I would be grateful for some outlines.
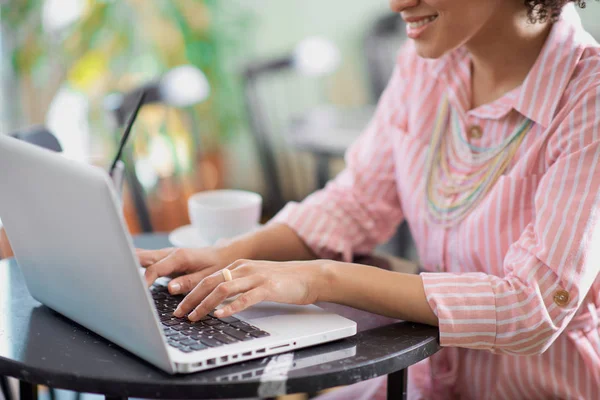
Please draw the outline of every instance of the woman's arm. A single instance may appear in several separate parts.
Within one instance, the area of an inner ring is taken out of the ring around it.
[[[394,318],[437,326],[439,321],[428,304],[424,289],[423,282],[420,276],[394,272],[362,265],[341,263],[327,264],[323,276],[328,290],[324,290],[319,300],[341,304]]]
[[[271,223],[255,232],[237,238],[218,247],[218,251],[226,255],[230,262],[240,259],[247,259],[277,261],[304,260],[311,260],[316,258],[314,253],[290,227],[284,224],[276,223]]]
[[[437,325],[437,318],[430,308],[424,293],[422,279],[418,276],[383,270],[375,267],[325,260],[277,262],[246,260],[238,260],[227,267],[233,280],[227,282],[221,271],[216,271],[202,280],[181,302],[174,314],[179,317],[189,314],[189,320],[196,321],[213,310],[227,299],[237,295],[241,296],[215,313],[219,317],[230,316],[262,301],[271,301],[292,304],[310,304],[322,301],[338,303],[390,317],[433,325]]]

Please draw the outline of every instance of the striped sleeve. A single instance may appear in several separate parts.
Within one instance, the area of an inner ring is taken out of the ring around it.
[[[502,278],[482,273],[464,274],[444,273],[440,274],[422,273],[422,277],[428,302],[439,319],[441,345],[446,346],[485,349],[500,353],[517,355],[538,354],[547,350],[569,322],[586,296],[600,269],[600,139],[599,131],[600,109],[600,89],[590,89],[570,112],[566,113],[549,141],[547,155],[550,166],[541,179],[535,194],[535,220],[530,223],[517,241],[511,245],[504,259],[503,266],[505,274]]]
[[[346,168],[323,189],[306,198],[302,203],[289,203],[271,222],[285,223],[292,228],[319,257],[351,261],[353,254],[371,252],[375,246],[391,237],[403,218],[395,178],[395,163],[391,139],[393,131],[397,133],[406,132],[406,113],[404,107],[406,103],[407,80],[401,78],[410,61],[410,49],[405,48],[400,54],[401,63],[397,64],[391,79],[379,102],[374,116],[365,131],[345,154]]]

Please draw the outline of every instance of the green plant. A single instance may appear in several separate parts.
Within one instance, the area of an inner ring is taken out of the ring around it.
[[[90,116],[93,134],[109,135],[103,123],[102,99],[110,92],[122,92],[153,78],[174,66],[189,63],[203,69],[210,83],[212,92],[209,100],[191,110],[196,121],[201,121],[205,145],[213,146],[236,132],[243,120],[243,108],[240,102],[240,86],[237,81],[235,62],[247,46],[245,41],[252,26],[252,16],[238,3],[234,8],[222,0],[81,0],[82,11],[78,18],[65,26],[53,30],[43,23],[43,11],[48,0],[13,0],[0,6],[0,22],[11,37],[9,50],[14,74],[17,78],[23,112],[23,124],[42,123],[49,105],[59,89],[67,87],[85,94],[91,103]]]

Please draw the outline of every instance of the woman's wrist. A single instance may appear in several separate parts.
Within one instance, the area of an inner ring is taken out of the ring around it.
[[[283,224],[270,224],[256,231],[233,239],[228,241],[224,241],[214,247],[221,254],[223,258],[233,262],[239,259],[244,259],[273,261],[314,260],[315,256],[298,235],[289,227]]]
[[[215,249],[218,254],[221,261],[225,266],[229,265],[238,260],[243,259],[254,259],[252,252],[252,244],[248,242],[248,239],[244,238],[240,238],[222,243],[215,245]]]
[[[340,265],[344,263],[327,260],[318,260],[314,278],[313,279],[317,294],[317,301],[326,302],[331,302],[335,303],[340,302],[340,298],[344,296],[339,293],[342,287],[337,281]]]

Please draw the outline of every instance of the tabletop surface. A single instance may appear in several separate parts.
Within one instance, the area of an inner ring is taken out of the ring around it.
[[[437,328],[418,324],[398,321],[347,307],[330,304],[318,304],[357,321],[359,332],[353,337],[280,355],[276,355],[194,374],[171,376],[37,302],[29,294],[15,259],[0,261],[0,375],[7,375],[38,384],[84,392],[102,393],[107,395],[152,398],[197,398],[269,397],[288,393],[317,391],[324,388],[350,384],[403,369],[439,351]],[[169,246],[167,235],[147,235],[134,238],[136,246],[149,249]]]

